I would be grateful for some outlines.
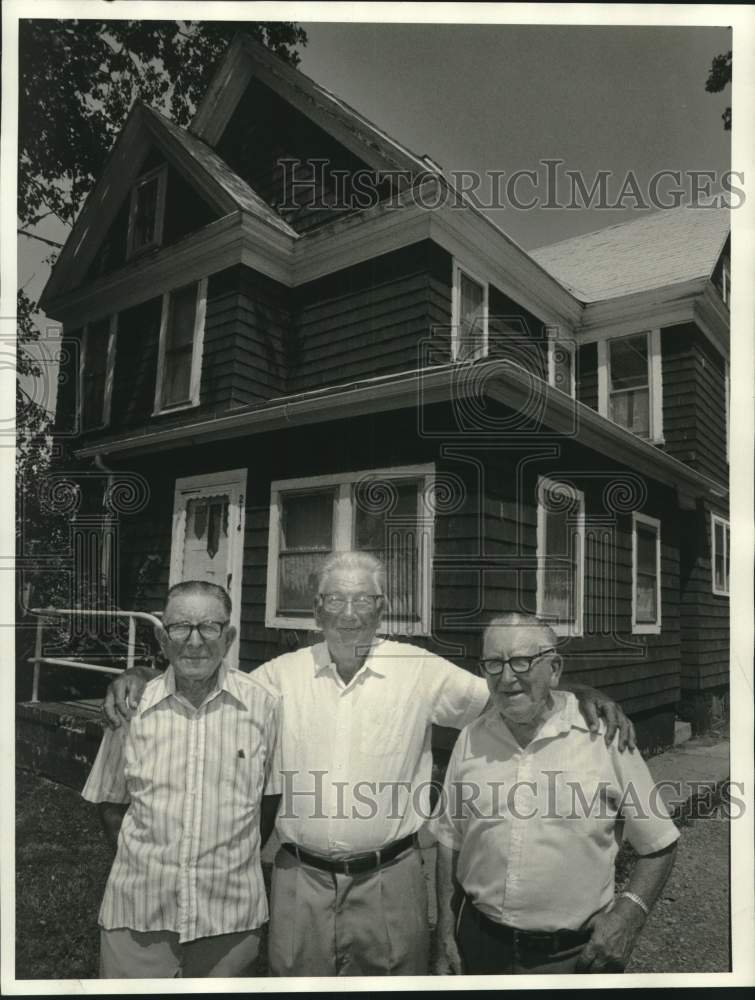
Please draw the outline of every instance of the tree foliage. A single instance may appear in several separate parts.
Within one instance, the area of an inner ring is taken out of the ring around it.
[[[22,20],[19,25],[19,160],[18,215],[25,233],[51,214],[70,226],[81,203],[101,171],[110,149],[136,97],[159,109],[179,124],[186,126],[208,84],[217,63],[236,33],[244,30],[294,66],[299,62],[295,46],[307,44],[305,31],[292,22],[219,22],[47,20]]]
[[[705,87],[706,91],[710,93],[721,93],[732,81],[732,50],[725,53],[714,56]],[[724,111],[722,115],[725,130],[731,130],[731,107],[729,106]]]

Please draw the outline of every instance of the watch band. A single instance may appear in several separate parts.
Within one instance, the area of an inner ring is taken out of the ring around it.
[[[630,891],[623,891],[618,894],[620,897],[624,897],[632,901],[642,909],[647,917],[650,913],[650,909],[648,905],[642,897]]]

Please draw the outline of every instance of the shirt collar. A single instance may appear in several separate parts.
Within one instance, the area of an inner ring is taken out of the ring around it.
[[[173,668],[170,664],[162,675],[151,682],[146,687],[140,705],[140,709],[142,714],[176,693],[175,673]],[[243,696],[243,692],[235,675],[238,672],[229,668],[228,664],[224,661],[220,667],[217,679],[217,686],[220,691],[225,691],[245,708],[249,707]]]
[[[336,665],[331,656],[327,643],[324,641],[311,647],[315,674],[318,675],[332,668],[332,672],[336,670]],[[378,676],[385,676],[386,672],[381,663],[378,651],[384,640],[375,636],[372,642],[365,662],[355,676],[359,675],[364,669]]]

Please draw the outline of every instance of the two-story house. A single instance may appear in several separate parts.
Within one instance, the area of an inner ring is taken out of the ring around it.
[[[555,624],[569,674],[612,693],[636,719],[644,744],[672,741],[675,714],[681,709],[703,727],[712,698],[724,696],[728,683],[728,212],[683,206],[527,253],[452,187],[431,159],[410,152],[333,95],[243,35],[235,40],[187,131],[142,105],[135,105],[49,279],[41,305],[62,327],[72,349],[58,408],[59,428],[72,434],[80,466],[148,484],[148,496],[104,523],[97,559],[115,577],[121,607],[159,608],[170,583],[202,577],[229,586],[240,631],[237,663],[247,671],[304,639],[313,627],[312,592],[319,564],[335,549],[356,547],[382,554],[389,568],[391,608],[384,628],[474,669],[484,615],[507,609],[531,610]]]

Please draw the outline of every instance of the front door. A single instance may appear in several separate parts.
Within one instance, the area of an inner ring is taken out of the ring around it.
[[[228,590],[233,605],[231,622],[240,630],[241,583],[243,559],[244,521],[244,498],[246,487],[246,469],[176,479],[175,486],[170,579],[170,586],[185,580],[204,580],[218,584]],[[229,652],[228,660],[233,667],[238,666],[239,644],[238,638]]]

